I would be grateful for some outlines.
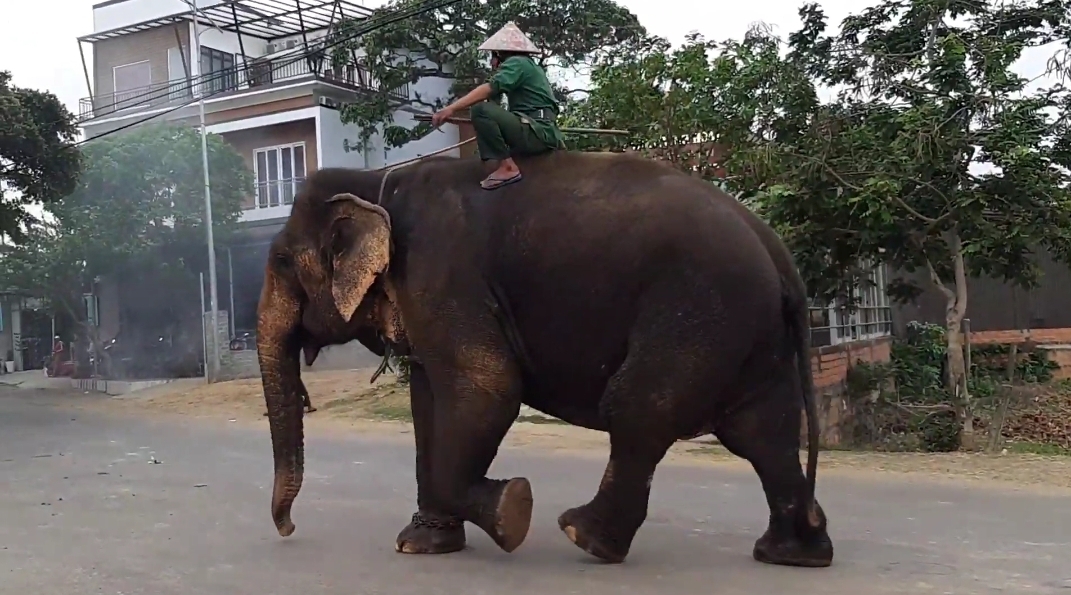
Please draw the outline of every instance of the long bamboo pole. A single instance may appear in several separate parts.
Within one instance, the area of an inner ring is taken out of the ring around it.
[[[614,129],[582,128],[576,128],[564,127],[560,130],[565,133],[586,134],[626,135],[628,135],[629,131]],[[454,123],[471,123],[471,119],[466,117],[455,116],[447,119],[447,122]],[[414,116],[414,119],[418,121],[431,121],[431,115],[419,114]]]

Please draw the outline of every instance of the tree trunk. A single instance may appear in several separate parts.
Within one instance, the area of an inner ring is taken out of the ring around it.
[[[954,283],[952,289],[942,281],[931,264],[927,262],[931,278],[946,298],[946,339],[948,374],[948,387],[961,429],[960,445],[963,450],[975,450],[976,440],[973,424],[973,408],[969,391],[963,339],[963,323],[967,307],[967,279],[962,240],[954,229],[947,240],[953,260]]]
[[[975,446],[975,438],[973,424],[973,410],[967,382],[968,377],[965,361],[962,328],[963,314],[956,308],[948,308],[946,319],[947,352],[949,376],[949,390],[953,396],[953,401],[961,428],[961,448],[967,450],[973,450]]]

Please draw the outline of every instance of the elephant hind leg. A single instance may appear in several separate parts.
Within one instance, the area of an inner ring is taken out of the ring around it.
[[[827,532],[825,515],[816,499],[811,515],[810,496],[799,458],[801,416],[798,380],[787,362],[781,365],[773,364],[781,370],[770,376],[727,417],[719,421],[715,434],[721,443],[732,453],[749,461],[759,476],[770,508],[769,528],[755,544],[753,555],[756,560],[771,564],[808,567],[826,567],[832,563],[833,546]]]
[[[559,518],[559,527],[574,544],[606,562],[619,563],[625,559],[636,534],[646,518],[654,471],[676,440],[709,425],[715,402],[710,396],[724,391],[747,354],[739,345],[717,294],[705,294],[693,303],[681,303],[681,296],[696,294],[695,279],[703,279],[701,274],[692,275],[675,271],[666,282],[650,288],[629,337],[627,357],[609,381],[600,402],[600,415],[606,420],[611,446],[610,458],[596,495],[589,503],[566,511]],[[683,279],[692,285],[679,287]],[[665,304],[676,305],[668,311]]]
[[[610,431],[611,451],[610,458],[595,497],[588,503],[566,511],[558,517],[559,527],[573,543],[591,555],[611,563],[622,563],[630,550],[633,539],[646,518],[654,470],[674,441],[663,433],[660,439],[637,441],[635,432],[623,430],[618,423],[618,429]]]
[[[672,336],[674,331],[664,326],[653,332],[641,333],[630,342],[629,353],[621,367],[610,380],[600,403],[601,414],[606,418],[610,440],[610,458],[597,492],[590,502],[562,513],[559,519],[559,527],[573,543],[590,554],[610,563],[620,563],[625,559],[637,532],[646,518],[654,472],[668,450],[694,421],[703,417],[701,394],[705,394],[704,384],[711,381],[708,371],[689,356],[680,357],[681,338]]]

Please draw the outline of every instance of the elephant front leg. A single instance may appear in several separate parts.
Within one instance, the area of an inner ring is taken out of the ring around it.
[[[426,371],[422,365],[410,361],[410,395],[416,447],[416,470],[418,511],[413,515],[410,523],[397,535],[395,551],[413,554],[439,554],[462,550],[467,542],[463,521],[458,517],[445,512],[432,504],[430,479],[431,451],[430,447],[434,425],[434,404],[433,395]]]
[[[481,527],[504,551],[511,552],[521,545],[529,530],[533,501],[531,487],[527,479],[491,480],[486,475],[502,441],[519,412],[522,390],[519,371],[502,351],[479,351],[480,361],[425,362],[434,385],[432,441],[429,449],[431,464],[428,470],[431,490],[426,499],[429,507]]]

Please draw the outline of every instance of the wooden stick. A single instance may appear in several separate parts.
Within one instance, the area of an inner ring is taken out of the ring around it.
[[[460,147],[475,141],[475,137],[466,139],[454,144],[417,157],[394,163],[377,169],[372,171],[391,170],[402,166],[421,161],[426,158],[438,155]]]
[[[630,133],[624,130],[610,129],[580,128],[561,128],[562,133],[591,134],[626,135]],[[471,119],[466,117],[455,117],[447,118],[447,122],[454,123],[471,123]],[[418,121],[431,121],[431,115],[419,114],[414,116],[414,119]]]

